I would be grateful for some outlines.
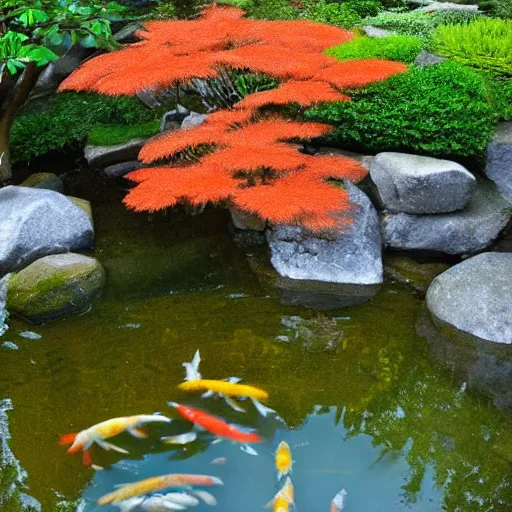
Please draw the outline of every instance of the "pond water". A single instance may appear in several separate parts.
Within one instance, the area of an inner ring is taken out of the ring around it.
[[[11,397],[15,409],[10,414],[12,449],[28,472],[29,492],[50,512],[58,501],[82,499],[87,511],[100,510],[94,502],[118,484],[167,473],[206,473],[221,477],[226,485],[213,490],[222,512],[258,511],[277,491],[273,455],[279,440],[289,442],[295,462],[293,474],[298,512],[328,511],[331,498],[343,487],[348,493],[346,511],[504,511],[512,509],[512,426],[507,410],[495,406],[507,403],[503,382],[495,394],[468,383],[467,369],[477,360],[469,347],[452,353],[425,336],[423,303],[404,286],[383,285],[373,299],[362,305],[321,312],[281,302],[279,294],[259,279],[248,262],[253,249],[234,248],[225,212],[210,212],[194,217],[178,216],[149,218],[125,211],[121,203],[122,189],[98,182],[91,187],[88,176],[78,173],[67,176],[75,195],[92,200],[97,232],[96,255],[109,271],[108,291],[87,314],[36,328],[11,319],[10,328],[0,339],[17,344],[19,351],[0,348],[0,398]],[[58,434],[74,432],[111,417],[156,412],[176,416],[166,404],[170,400],[203,408],[237,423],[258,428],[266,442],[254,446],[259,455],[249,455],[230,442],[215,444],[204,434],[186,449],[177,450],[158,441],[160,437],[190,430],[188,423],[177,421],[164,428],[153,428],[149,439],[139,441],[124,435],[114,441],[130,451],[129,456],[93,449],[94,462],[105,468],[102,472],[83,467],[79,456],[67,455],[58,442]],[[286,423],[260,418],[247,402],[247,414],[236,413],[220,402],[187,395],[175,388],[185,376],[180,363],[191,360],[197,348],[201,349],[203,377],[220,379],[235,375],[270,392],[269,406],[277,410]],[[501,356],[481,374],[497,373],[507,365]],[[213,458],[226,457],[225,465],[210,465]]]

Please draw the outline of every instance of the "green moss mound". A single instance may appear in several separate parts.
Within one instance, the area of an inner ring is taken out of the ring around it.
[[[134,138],[145,137],[149,137],[154,135],[159,132],[161,120],[157,119],[143,123],[130,125],[98,125],[93,127],[89,133],[87,144],[101,146],[107,146],[121,144],[125,143]]]
[[[447,62],[438,65],[422,68],[412,68],[409,72],[352,93],[353,102],[327,104],[309,109],[306,113],[306,117],[335,125],[330,142],[340,145],[370,152],[391,151],[401,151],[449,158],[482,157],[494,130],[498,118],[490,101],[486,78],[477,72],[455,63]]]
[[[374,59],[383,59],[411,63],[414,61],[422,49],[422,41],[419,37],[404,35],[389,36],[391,37],[381,38],[359,37],[348,43],[330,48],[326,51],[327,54],[341,60]]]

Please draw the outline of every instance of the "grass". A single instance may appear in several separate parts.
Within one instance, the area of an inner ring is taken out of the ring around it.
[[[127,125],[97,125],[92,127],[89,133],[87,142],[91,145],[102,146],[108,146],[125,143],[134,138],[145,137],[149,137],[154,135],[159,132],[160,126],[160,121],[159,119],[143,123]]]
[[[482,18],[465,25],[451,25],[438,27],[434,35],[433,43],[436,51],[443,56],[451,58],[463,64],[481,69],[493,71],[505,75],[512,76],[512,20],[504,20],[496,18]]]

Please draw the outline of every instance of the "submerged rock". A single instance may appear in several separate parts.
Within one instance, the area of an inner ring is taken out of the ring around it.
[[[510,203],[503,199],[491,182],[483,182],[478,184],[470,202],[463,210],[451,213],[432,215],[415,215],[403,213],[384,213],[381,224],[385,244],[391,248],[411,250],[427,250],[443,252],[449,254],[471,254],[487,248],[498,236],[507,224],[511,216]]]
[[[492,141],[489,145],[487,151],[487,160],[485,172],[489,179],[495,182],[502,195],[508,200],[512,201],[512,122],[507,122],[500,125]]]
[[[381,199],[385,207],[391,211],[417,214],[434,213],[445,213],[463,209],[470,199],[476,184],[474,176],[461,165],[451,161],[403,153],[385,152],[379,154],[373,159],[370,170],[370,175],[377,188]]]
[[[12,277],[9,283],[7,298],[7,306],[10,312],[37,324],[54,320],[69,314],[82,312],[89,309],[92,299],[101,292],[105,281],[105,273],[103,267],[96,259],[72,253],[48,256],[36,261]]]
[[[243,230],[264,231],[267,225],[267,221],[261,218],[256,215],[252,215],[244,212],[236,208],[232,207],[229,209],[231,216],[232,221],[236,229]]]
[[[54,191],[13,186],[8,186],[0,190],[0,275],[22,268],[39,258],[46,255],[67,252],[71,250],[83,250],[92,248],[94,241],[94,235],[92,223],[87,214],[66,197]]]
[[[271,251],[271,263],[281,276],[299,280],[312,280],[336,283],[357,284],[378,284],[382,282],[381,237],[377,212],[366,195],[354,185],[346,183],[350,198],[354,206],[353,221],[350,226],[342,228],[341,232],[331,239],[321,238],[312,234],[300,227],[283,225],[273,227],[267,231],[267,237]]]
[[[45,173],[36,173],[32,175],[21,183],[20,186],[45,189],[52,190],[56,192],[63,193],[65,189],[63,180],[58,176],[52,173]]]
[[[111,165],[105,168],[103,172],[104,172],[106,176],[112,179],[123,177],[127,174],[143,167],[142,163],[136,160],[131,161],[123,162],[117,164]]]
[[[451,268],[434,279],[428,290],[426,297],[426,303],[428,308],[435,317],[463,331],[483,339],[500,343],[512,344],[512,253],[499,253],[487,252],[470,258]]]
[[[89,145],[85,147],[84,154],[89,166],[102,168],[119,163],[123,162],[136,160],[141,149],[148,139],[146,138],[135,138],[125,143],[108,146],[95,146]]]

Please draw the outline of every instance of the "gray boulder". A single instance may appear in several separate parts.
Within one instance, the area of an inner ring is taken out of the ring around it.
[[[175,130],[180,128],[183,121],[191,112],[183,106],[178,104],[176,109],[167,112],[163,115],[160,127],[160,132]]]
[[[443,213],[455,211],[464,208],[470,199],[476,184],[474,176],[461,165],[451,161],[409,154],[390,152],[385,152],[376,155],[371,164],[370,175],[378,190],[379,195],[385,207],[391,211],[417,214],[432,213]]]
[[[201,114],[194,112],[192,112],[182,120],[181,128],[190,128],[195,127],[200,125],[206,120],[207,116],[206,114]]]
[[[489,145],[487,151],[487,160],[485,172],[490,179],[495,182],[499,190],[505,198],[512,201],[512,122],[507,122],[500,125],[492,141]]]
[[[143,167],[142,163],[136,160],[115,164],[107,167],[103,171],[108,178],[114,179],[122,177],[129,173],[139,169]]]
[[[12,277],[9,282],[7,296],[7,307],[10,312],[36,324],[44,323],[60,318],[69,314],[82,312],[89,309],[92,299],[102,291],[105,280],[105,271],[101,265],[96,259],[78,254],[68,253],[47,256],[36,261]]]
[[[396,32],[376,27],[369,25],[365,25],[367,26],[362,26],[362,30],[367,37],[380,38],[385,38],[396,34]]]
[[[353,222],[350,226],[342,228],[342,232],[331,239],[317,237],[297,226],[280,225],[268,230],[267,237],[271,252],[271,263],[281,276],[294,279],[353,284],[378,284],[382,282],[383,276],[381,253],[381,236],[379,230],[378,215],[368,197],[355,186],[347,182],[346,184],[351,200],[355,207]]]
[[[57,192],[64,193],[65,188],[63,180],[58,176],[52,173],[46,173],[42,172],[40,173],[36,173],[32,175],[21,183],[20,186],[45,189],[52,190]]]
[[[476,13],[480,12],[478,5],[465,4],[461,4],[449,2],[433,2],[417,9],[416,11],[429,13],[442,11],[461,12],[469,12]]]
[[[415,60],[415,64],[420,67],[430,66],[434,65],[439,64],[447,60],[446,58],[429,52],[425,50],[422,50]]]
[[[9,186],[0,190],[0,275],[22,268],[39,258],[46,255],[93,248],[94,234],[92,222],[86,212],[63,195],[53,191],[23,187]]]
[[[146,138],[135,138],[125,143],[108,146],[93,146],[89,145],[85,147],[84,154],[89,166],[104,168],[108,166],[123,162],[136,160],[141,149],[148,139]]]
[[[445,214],[429,215],[420,215],[384,213],[381,224],[385,245],[392,248],[410,250],[426,250],[437,251],[449,254],[471,254],[487,248],[498,236],[507,224],[511,216],[510,208],[511,204],[502,198],[492,183],[488,182],[481,182],[477,186],[471,200],[464,210]]]
[[[434,279],[427,292],[426,303],[429,310],[437,319],[452,325],[458,329],[489,341],[512,344],[512,253],[499,253],[487,252],[471,258],[451,268]]]

